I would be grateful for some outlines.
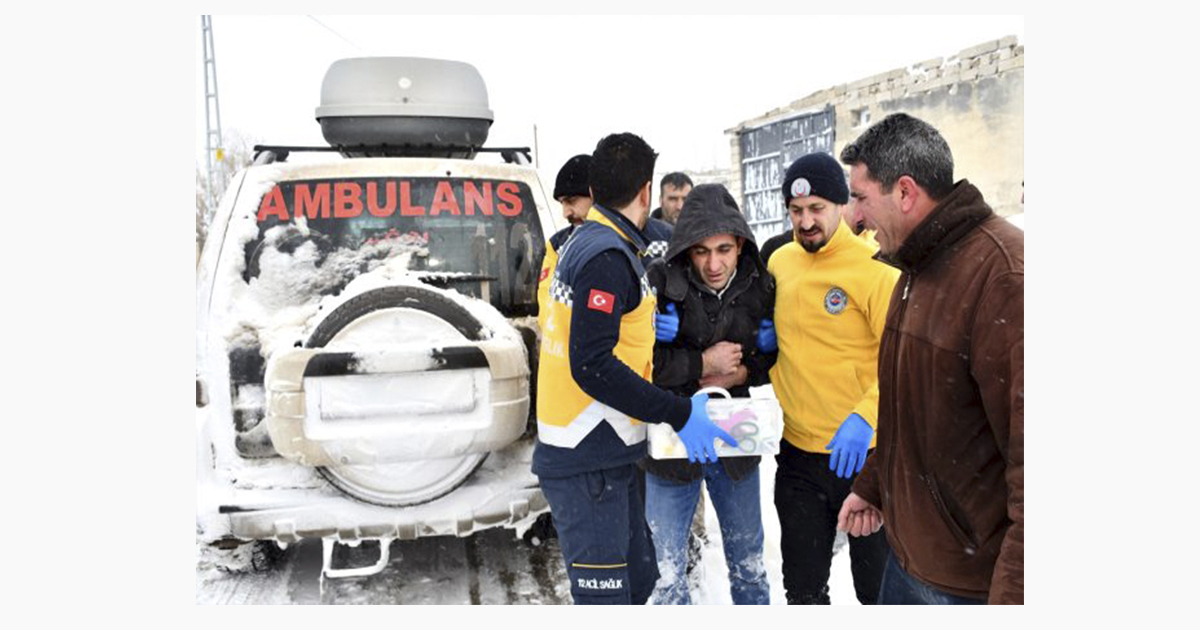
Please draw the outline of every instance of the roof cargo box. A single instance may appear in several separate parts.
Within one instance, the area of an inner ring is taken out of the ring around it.
[[[495,116],[488,106],[487,90],[481,75],[474,66],[462,62],[411,57],[373,57],[337,60],[327,71],[321,87],[321,104],[315,111],[326,141],[350,157],[375,156],[472,157],[475,149],[483,145]]]

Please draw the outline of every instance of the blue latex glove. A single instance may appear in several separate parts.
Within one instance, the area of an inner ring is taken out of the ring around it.
[[[762,352],[767,353],[772,353],[777,352],[778,348],[775,328],[772,319],[763,319],[760,323],[760,327],[757,334],[756,344],[758,349]]]
[[[656,325],[655,330],[656,340],[663,342],[670,342],[674,340],[678,333],[679,323],[679,318],[676,312],[676,308],[675,303],[668,303],[666,307],[666,314],[656,312],[655,317]]]
[[[709,394],[698,394],[692,397],[692,409],[687,422],[678,434],[687,451],[689,461],[701,463],[716,462],[718,458],[714,440],[720,438],[727,444],[736,448],[737,440],[712,422],[706,409]]]
[[[861,471],[874,433],[872,428],[858,413],[851,413],[841,425],[832,440],[825,448],[831,450],[829,468],[836,471],[838,478],[848,478]]]

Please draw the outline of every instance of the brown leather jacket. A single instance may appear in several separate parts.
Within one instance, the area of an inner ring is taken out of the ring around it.
[[[889,262],[904,271],[894,290],[879,353],[880,400],[878,446],[853,486],[854,492],[883,511],[886,535],[901,566],[911,575],[949,594],[988,599],[989,603],[1023,603],[1023,336],[1023,232],[992,212],[977,189],[964,179],[908,237]]]

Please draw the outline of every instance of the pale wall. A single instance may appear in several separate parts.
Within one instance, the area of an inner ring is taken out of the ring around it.
[[[889,114],[902,111],[932,124],[944,135],[955,158],[955,179],[966,178],[979,188],[990,205],[1002,216],[1023,212],[1021,201],[1023,174],[1023,80],[1024,50],[1012,36],[967,48],[946,60],[937,58],[819,91],[729,129],[732,163],[739,167],[736,176],[740,178],[740,147],[737,136],[741,130],[754,127],[798,113],[832,105],[835,110],[835,156],[869,126]],[[869,110],[871,122],[857,127],[857,110]],[[736,196],[740,201],[739,181],[730,186]]]

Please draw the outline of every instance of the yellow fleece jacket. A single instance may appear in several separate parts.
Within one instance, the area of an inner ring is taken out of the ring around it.
[[[826,447],[848,415],[856,412],[877,430],[878,406],[878,349],[893,288],[899,276],[899,270],[873,259],[875,248],[854,234],[842,221],[829,242],[817,253],[810,253],[794,242],[783,246],[771,256],[768,269],[776,281],[775,323],[779,349],[778,360],[769,375],[785,416],[784,440],[803,451],[828,454]]]

